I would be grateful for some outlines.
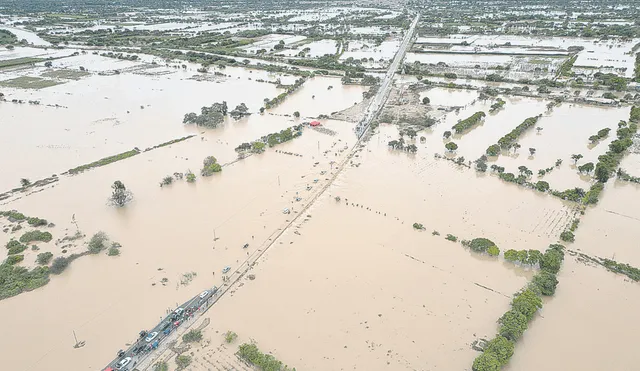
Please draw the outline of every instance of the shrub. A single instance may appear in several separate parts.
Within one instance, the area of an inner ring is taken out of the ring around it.
[[[188,170],[186,174],[186,181],[190,183],[192,183],[196,181],[196,177],[194,173],[189,170]]]
[[[7,249],[11,249],[19,246],[22,244],[18,241],[13,239],[8,242],[7,241],[6,247]]]
[[[459,134],[471,128],[480,122],[486,115],[483,111],[478,111],[469,117],[465,119],[460,121],[452,127],[453,131],[454,129],[457,134]]]
[[[70,262],[70,259],[66,257],[57,257],[57,258],[53,260],[52,266],[50,268],[50,272],[53,274],[59,274],[63,272],[68,266]]]
[[[458,145],[456,143],[452,142],[449,142],[445,144],[445,148],[449,151],[452,152],[458,149]]]
[[[474,238],[469,244],[469,248],[474,251],[477,252],[487,252],[487,250],[491,247],[495,247],[497,248],[496,244],[492,241],[488,239],[484,238]],[[499,251],[498,249],[498,253],[499,255]]]
[[[218,172],[222,171],[222,167],[217,162],[216,158],[212,156],[207,156],[203,161],[203,167],[201,171],[201,175],[204,176],[210,176],[217,172]]]
[[[153,366],[153,371],[168,371],[169,369],[168,365],[166,361],[162,361],[155,363]]]
[[[34,231],[25,232],[20,238],[20,242],[27,243],[34,241],[38,241],[47,242],[51,241],[52,237],[51,233],[47,232],[42,232],[38,230],[34,230]]]
[[[498,256],[500,252],[499,248],[498,247],[494,245],[495,246],[491,246],[487,249],[487,253],[491,256]]]
[[[187,343],[194,342],[199,342],[202,338],[203,336],[200,330],[198,330],[192,329],[184,335],[183,336],[183,341]]]
[[[225,334],[225,339],[226,343],[231,343],[237,338],[237,334],[236,333],[231,331],[227,331]]]
[[[171,176],[165,176],[162,180],[160,184],[161,187],[165,185],[169,185],[173,183],[173,177]]]
[[[435,236],[439,236],[440,234],[438,231],[434,230],[433,232],[432,230],[432,235]]]
[[[446,239],[453,242],[457,242],[457,237],[453,235],[449,234],[446,234],[448,235],[444,238]]]
[[[176,363],[178,367],[179,370],[181,370],[185,368],[191,364],[192,360],[193,359],[189,356],[185,355],[180,355],[176,357]]]
[[[12,244],[11,248],[10,246],[7,253],[9,255],[13,255],[21,253],[28,248],[27,247],[27,246],[23,244],[18,243],[16,244]],[[10,243],[6,244],[9,245],[9,244]],[[16,240],[11,240],[14,241]]]
[[[118,256],[120,254],[120,250],[117,248],[112,246],[112,247],[109,248],[107,254],[109,256]]]
[[[574,234],[570,231],[563,231],[560,235],[560,239],[565,242],[574,242],[575,238]]]
[[[15,221],[19,221],[27,219],[25,218],[27,217],[23,214],[16,211],[3,211],[5,212],[0,212],[0,215],[4,216],[11,220]]]
[[[530,117],[526,119],[509,133],[499,139],[498,144],[502,149],[510,149],[522,133],[526,130],[534,126],[542,115],[538,116]]]
[[[24,260],[24,255],[9,255],[5,261],[5,262],[10,265],[14,265]]]
[[[106,244],[108,240],[108,236],[103,232],[101,231],[94,234],[91,238],[88,244],[88,251],[92,254],[96,254],[103,250],[107,248]]]
[[[265,371],[270,370],[279,371],[283,369],[286,369],[282,362],[276,359],[272,355],[263,353],[259,350],[255,344],[246,344],[246,343],[239,346],[238,355],[245,360],[254,365]]]
[[[39,264],[44,265],[48,264],[51,260],[53,256],[54,255],[50,252],[43,252],[45,253],[40,253],[37,255],[36,262]]]
[[[528,327],[527,320],[526,316],[518,311],[514,310],[510,310],[503,315],[498,321],[500,326],[498,331],[500,335],[512,341],[515,341],[521,337]]]
[[[414,229],[419,230],[423,230],[424,228],[424,226],[422,224],[418,223],[414,223],[413,226]]]
[[[48,225],[48,221],[44,219],[42,219],[35,217],[30,217],[27,219],[27,223],[30,225],[34,227],[44,226]]]
[[[540,191],[541,192],[546,192],[549,190],[550,186],[548,182],[544,181],[538,181],[535,186],[536,190]]]

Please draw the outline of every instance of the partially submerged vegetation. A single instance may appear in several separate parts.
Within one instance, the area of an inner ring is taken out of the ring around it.
[[[237,354],[239,357],[243,359],[262,370],[277,371],[287,371],[291,370],[288,366],[284,365],[281,361],[277,360],[273,355],[262,353],[254,343],[247,343],[240,345]]]
[[[69,174],[74,175],[96,167],[104,166],[139,154],[140,152],[137,148],[132,150],[115,155],[103,158],[97,161],[70,169],[68,171]]]
[[[560,245],[550,245],[540,259],[540,265],[541,271],[536,274],[530,283],[513,297],[510,310],[503,315],[498,321],[498,333],[495,338],[489,341],[485,347],[483,353],[474,360],[472,367],[472,371],[497,371],[507,364],[514,352],[515,344],[528,328],[528,324],[534,317],[543,304],[541,296],[550,296],[554,294],[558,281],[556,276],[564,259],[564,247]]]

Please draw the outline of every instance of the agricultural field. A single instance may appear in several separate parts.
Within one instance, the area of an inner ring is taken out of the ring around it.
[[[134,2],[10,0],[0,5],[0,190],[0,315],[10,319],[0,340],[5,368],[13,370],[88,369],[173,370],[470,370],[631,370],[639,361],[631,346],[638,327],[626,322],[640,296],[640,255],[636,247],[640,183],[640,13],[633,3],[518,4],[432,1],[318,2],[191,1],[188,7],[156,0]]]

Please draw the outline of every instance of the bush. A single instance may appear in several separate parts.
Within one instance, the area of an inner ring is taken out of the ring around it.
[[[3,299],[14,296],[26,291],[30,291],[44,285],[49,282],[49,271],[47,267],[37,267],[30,271],[23,267],[15,266],[6,261],[0,265],[0,299]]]
[[[543,270],[536,274],[533,278],[532,282],[532,286],[542,294],[546,296],[550,296],[554,294],[558,283],[558,281],[555,274]]]
[[[46,219],[42,219],[35,217],[30,217],[27,219],[27,223],[32,226],[35,227],[44,226],[48,225],[48,221]]]
[[[544,181],[538,181],[535,186],[536,190],[540,191],[541,192],[546,192],[549,190],[550,186],[548,182]]]
[[[180,355],[176,357],[176,363],[178,367],[178,370],[181,370],[185,368],[191,364],[192,360],[193,359],[189,356],[185,355]]]
[[[518,311],[514,310],[510,310],[503,315],[498,321],[500,326],[498,331],[500,335],[514,342],[519,339],[522,335],[528,328],[527,320],[526,316]]]
[[[173,183],[173,177],[171,176],[165,176],[162,180],[160,184],[161,187],[165,185],[169,185]]]
[[[469,248],[474,251],[477,252],[487,252],[487,250],[491,247],[495,247],[497,248],[496,244],[492,241],[488,239],[484,238],[474,238],[469,244]],[[499,251],[498,249],[498,253],[499,255]]]
[[[422,224],[418,223],[414,223],[413,226],[414,229],[419,230],[423,230],[424,228],[424,226]]]
[[[48,264],[51,260],[53,256],[54,255],[50,252],[46,252],[44,253],[40,253],[37,255],[36,262],[39,264],[44,265]]]
[[[169,369],[168,365],[166,361],[162,361],[155,363],[153,366],[153,371],[168,371]]]
[[[212,156],[207,156],[203,161],[203,167],[201,171],[201,175],[204,176],[210,176],[217,172],[218,172],[222,171],[222,167],[218,164],[216,158]]]
[[[18,242],[14,240],[10,241],[11,245],[13,246],[9,247],[9,242],[7,245],[8,249],[7,255],[13,255],[21,253],[28,248],[27,247],[27,246]],[[11,243],[13,241],[17,242],[17,244],[15,243]]]
[[[236,333],[231,331],[227,331],[225,334],[225,339],[226,343],[231,343],[237,338],[237,334]]]
[[[14,265],[24,260],[24,255],[11,255],[10,256],[9,255],[5,261],[7,263],[5,264]]]
[[[96,254],[103,250],[107,248],[106,244],[108,240],[108,236],[103,232],[101,231],[94,234],[91,238],[88,244],[88,251],[92,254]]]
[[[70,262],[70,259],[66,257],[57,257],[57,258],[53,260],[52,266],[50,268],[50,272],[53,274],[59,274],[63,272],[68,266]]]
[[[453,235],[449,234],[448,233],[446,237],[445,238],[445,239],[453,242],[457,242],[457,237]]]
[[[255,344],[246,344],[246,343],[239,346],[238,355],[243,359],[265,371],[279,371],[287,368],[282,362],[276,359],[272,355],[263,353],[259,350]]]
[[[51,241],[52,237],[51,233],[47,232],[42,232],[38,230],[34,230],[34,231],[25,232],[20,238],[20,242],[27,243],[34,241],[38,241],[47,242]]]
[[[486,115],[483,111],[478,111],[469,117],[465,119],[460,121],[452,127],[453,131],[454,129],[457,134],[459,134],[471,128],[480,122]]]
[[[563,231],[560,235],[560,239],[565,242],[574,242],[575,238],[574,234],[570,231]]]
[[[487,249],[487,253],[491,256],[498,256],[500,252],[499,248],[498,247],[494,245],[495,246],[491,246]]]
[[[188,170],[186,174],[186,181],[190,183],[192,183],[196,181],[196,177],[194,173],[189,170]]]
[[[193,342],[199,342],[202,338],[203,336],[200,330],[198,330],[192,329],[182,337],[184,342],[188,343]]]
[[[18,221],[25,220],[26,218],[27,217],[23,214],[16,211],[3,211],[5,212],[0,212],[0,215],[4,216],[11,220]]]
[[[109,248],[107,254],[109,256],[118,256],[120,254],[120,250],[117,248],[112,246],[112,247]]]

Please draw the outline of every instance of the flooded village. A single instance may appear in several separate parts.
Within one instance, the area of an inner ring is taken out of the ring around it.
[[[640,326],[632,317],[640,303],[640,135],[640,10],[634,2],[540,2],[408,1],[159,1],[0,1],[0,246],[6,247],[0,265],[0,314],[5,320],[0,341],[4,369],[20,371],[69,370],[269,370],[587,370],[635,370],[640,359],[633,345]]]

